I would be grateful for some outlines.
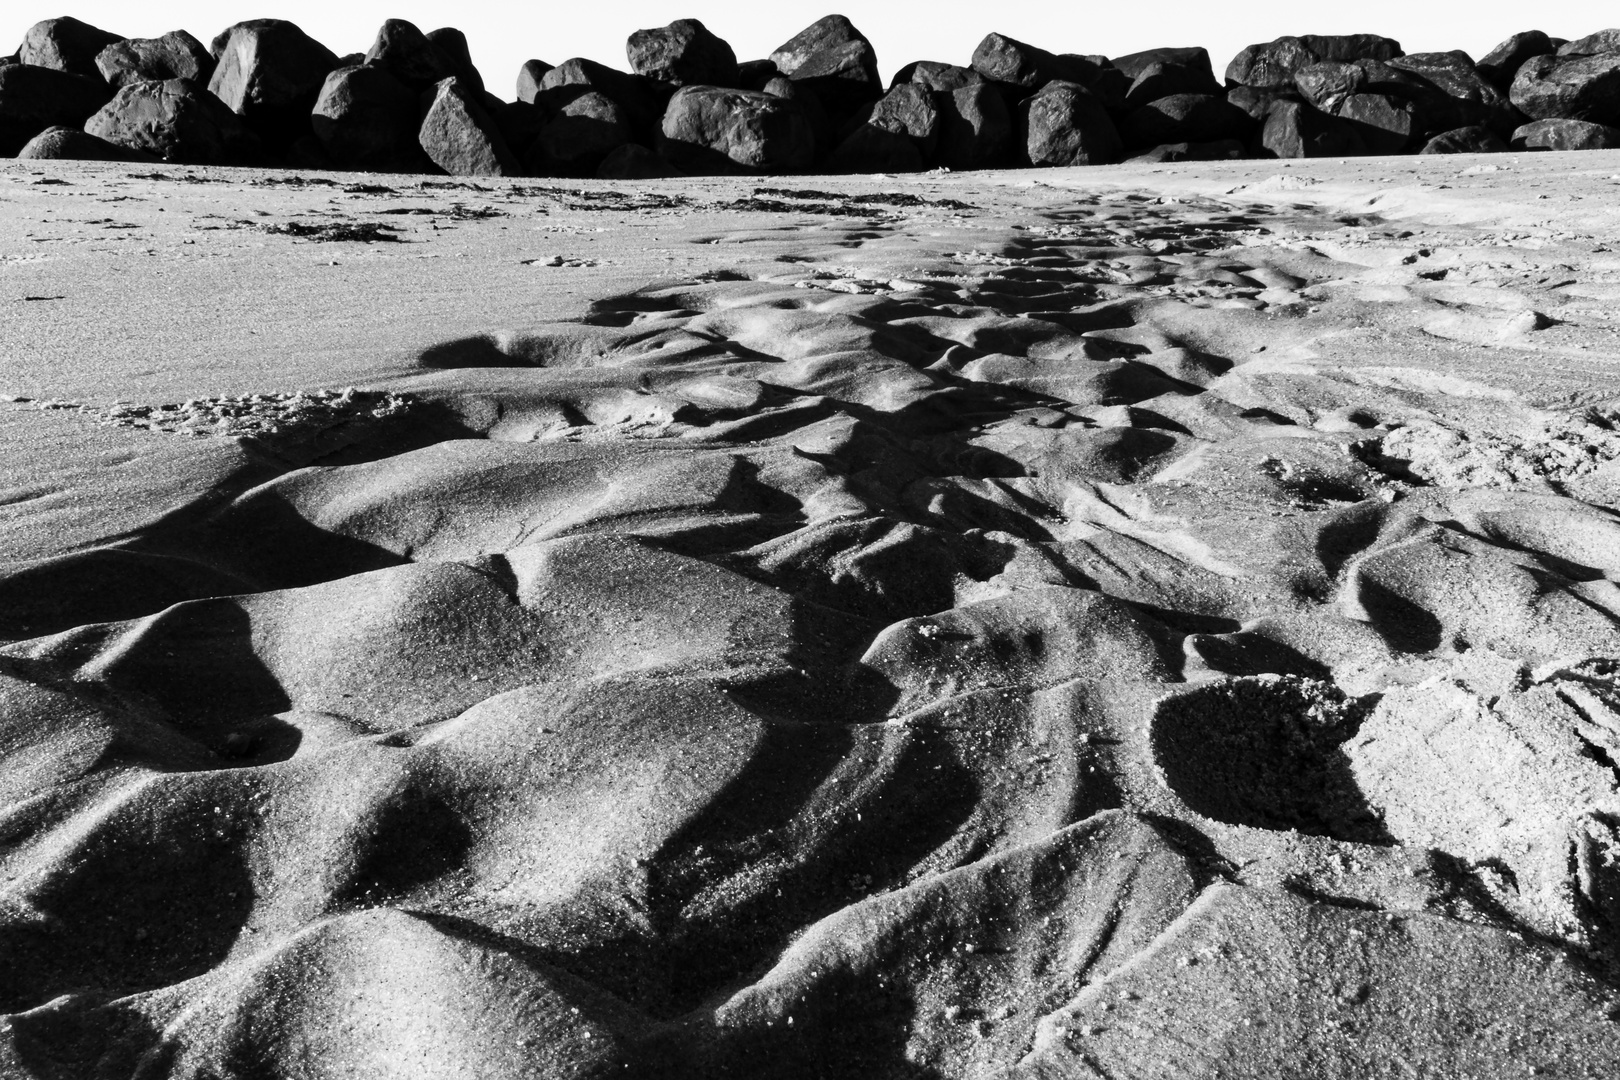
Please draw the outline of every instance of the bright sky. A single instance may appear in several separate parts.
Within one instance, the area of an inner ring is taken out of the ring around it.
[[[253,8],[193,0],[75,0],[71,14],[121,36],[149,37],[183,27],[206,43],[230,22],[257,17],[288,18],[339,54],[366,51],[384,18],[406,18],[425,31],[449,24],[468,34],[474,59],[491,90],[511,100],[518,67],[532,56],[554,64],[578,55],[626,69],[624,41],[632,31],[695,16],[734,46],[740,60],[763,57],[821,14],[841,10],[873,41],[885,79],[908,61],[926,59],[965,64],[981,37],[993,30],[1055,51],[1117,55],[1157,46],[1202,45],[1210,50],[1218,76],[1231,56],[1247,44],[1287,34],[1375,32],[1399,39],[1408,53],[1462,48],[1478,58],[1503,39],[1526,28],[1573,39],[1620,22],[1620,9],[1597,0],[1540,0],[1529,13],[1523,3],[1500,0],[1364,0],[1351,4],[1310,4],[1301,0],[1115,0],[1098,4],[1068,0],[999,0],[991,4],[961,0],[870,0],[818,9],[766,0],[622,0],[611,2],[436,3],[419,0],[285,0]],[[32,22],[62,13],[21,0],[9,0],[0,11],[0,49],[13,49]]]

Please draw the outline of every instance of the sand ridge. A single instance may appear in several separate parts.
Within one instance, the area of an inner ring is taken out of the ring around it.
[[[107,530],[46,495],[0,506],[16,549],[0,580],[0,958],[0,1061],[16,1076],[1120,1076],[1609,1075],[1618,1059],[1614,855],[1620,844],[1620,387],[1615,380],[1613,217],[1538,220],[1537,193],[1582,203],[1600,180],[1564,181],[1530,158],[1515,178],[1448,161],[1444,194],[1416,183],[1382,215],[1376,166],[1060,172],[1037,188],[983,178],[716,186],[683,197],[628,185],[570,198],[633,202],[586,266],[523,266],[544,253],[493,233],[534,196],[489,193],[506,218],[439,216],[373,248],[487,249],[488,274],[567,273],[583,293],[485,322],[374,328],[417,345],[349,354],[327,373],[361,390],[317,395],[317,380],[209,388],[206,362],[162,374],[176,394],[124,401],[141,377],[110,357],[101,396],[36,374],[7,419],[172,455],[173,481]],[[80,498],[142,488],[68,455]],[[281,185],[276,217],[309,221],[329,190]],[[656,271],[641,239],[653,226],[699,256]],[[348,241],[276,235],[299,258],[361,250]],[[295,415],[292,390],[322,404],[312,424],[244,422]],[[555,198],[542,225],[607,220]],[[225,261],[239,229],[192,244]],[[217,170],[243,206],[263,189]],[[457,285],[422,276],[430,310]]]

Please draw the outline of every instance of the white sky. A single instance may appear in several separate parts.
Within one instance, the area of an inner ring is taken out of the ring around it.
[[[1620,23],[1620,8],[1593,0],[1543,0],[1533,5],[1495,0],[1375,0],[1315,6],[1303,0],[1114,0],[1102,4],[1080,0],[977,0],[848,0],[824,10],[766,0],[619,0],[615,2],[432,3],[415,0],[282,0],[253,9],[187,0],[78,0],[61,6],[77,17],[123,36],[148,37],[182,27],[206,42],[232,21],[258,17],[288,18],[339,54],[366,50],[384,18],[406,18],[426,30],[450,24],[468,34],[474,59],[491,90],[511,100],[517,69],[532,56],[554,64],[578,55],[626,69],[624,42],[631,31],[695,16],[734,46],[740,60],[761,58],[821,14],[841,10],[873,41],[885,79],[908,61],[926,59],[965,64],[982,36],[993,30],[1055,51],[1118,55],[1155,46],[1204,45],[1212,55],[1218,76],[1240,47],[1286,34],[1374,32],[1397,38],[1408,52],[1465,49],[1477,58],[1512,33],[1532,28],[1572,39]],[[0,51],[14,49],[31,23],[63,12],[32,7],[26,0],[7,0],[0,8]]]

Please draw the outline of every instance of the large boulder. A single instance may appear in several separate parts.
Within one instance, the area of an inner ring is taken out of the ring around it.
[[[736,81],[736,88],[762,92],[766,84],[782,75],[773,60],[763,59],[747,61],[739,63]]]
[[[121,36],[69,17],[42,20],[29,28],[17,53],[18,61],[23,64],[43,67],[96,79],[102,78],[95,59],[103,49],[122,40]]]
[[[524,161],[525,168],[533,175],[587,177],[596,175],[599,167],[612,152],[633,142],[633,129],[627,112],[617,103],[597,92],[589,91],[567,103],[560,112],[540,130]]]
[[[1566,59],[1554,56],[1535,56],[1521,67],[1510,89],[1511,102],[1530,119],[1577,119],[1612,125],[1620,124],[1620,53]]]
[[[148,162],[156,160],[149,156],[112,143],[78,129],[66,127],[52,127],[36,136],[25,145],[16,156],[20,159],[124,162]]]
[[[981,80],[949,92],[939,91],[942,120],[936,160],[939,164],[956,171],[992,168],[1006,163],[1010,153],[1014,134],[1013,121],[1002,94]]]
[[[980,42],[972,56],[971,67],[987,80],[1032,92],[1055,80],[1063,80],[1083,86],[1095,80],[1102,65],[1083,57],[1057,54],[997,33],[990,33]]]
[[[420,147],[433,163],[450,175],[465,176],[512,176],[521,174],[522,167],[507,145],[496,124],[481,103],[480,95],[451,76],[423,95],[426,106],[418,135]]]
[[[365,59],[366,65],[383,69],[411,91],[419,92],[438,85],[443,80],[457,74],[449,57],[428,39],[416,25],[403,19],[388,19],[382,24]]]
[[[1282,158],[1339,157],[1365,154],[1365,148],[1355,129],[1346,121],[1299,102],[1278,100],[1271,106],[1261,133],[1259,147],[1264,155]]]
[[[828,158],[827,165],[830,171],[855,173],[920,171],[932,162],[941,132],[943,117],[933,94],[915,83],[901,83],[890,90],[881,100],[858,116],[851,131]]]
[[[739,73],[735,52],[728,43],[711,32],[697,19],[681,19],[661,28],[639,30],[630,35],[627,44],[627,54],[632,70],[642,76],[678,86],[693,85],[736,86]]]
[[[1581,38],[1569,41],[1559,46],[1555,55],[1566,58],[1591,56],[1620,53],[1620,28],[1609,28]]]
[[[1216,85],[1209,53],[1202,47],[1157,48],[1113,58],[1112,66],[1121,71],[1128,79],[1135,80],[1149,67],[1160,64],[1172,65],[1204,74],[1207,84]]]
[[[841,118],[882,97],[883,87],[878,71],[876,55],[869,40],[842,15],[832,15],[819,20],[774,51],[770,57],[782,75],[808,86],[829,113]]]
[[[545,126],[555,118],[555,114],[543,106],[521,101],[485,105],[488,111],[508,145],[518,159],[522,162]]]
[[[231,28],[220,49],[218,63],[207,88],[258,133],[274,143],[289,144],[310,131],[310,115],[328,74],[340,66],[337,55],[289,21],[266,19],[241,23]]]
[[[215,67],[214,59],[203,44],[186,30],[175,30],[153,39],[132,39],[120,41],[106,47],[96,56],[95,63],[102,78],[115,89],[139,81],[162,81],[172,78],[184,78],[205,86]]]
[[[1443,155],[1506,152],[1509,148],[1508,143],[1487,127],[1475,125],[1444,132],[1428,140],[1418,153],[1425,155]]]
[[[1386,62],[1402,54],[1399,42],[1374,35],[1350,35],[1332,36],[1309,35],[1302,37],[1284,36],[1271,42],[1251,45],[1239,52],[1230,63],[1224,75],[1228,84],[1270,89],[1286,89],[1293,85],[1296,74],[1305,67],[1324,61],[1349,62],[1366,59]]]
[[[781,74],[790,77],[814,55],[854,43],[870,45],[869,40],[843,15],[829,15],[812,24],[772,52],[770,58]]]
[[[1388,67],[1414,77],[1417,89],[1407,95],[1414,101],[1419,128],[1427,135],[1466,126],[1484,125],[1505,136],[1523,120],[1506,95],[1480,73],[1467,53],[1460,51],[1410,54],[1390,60]]]
[[[172,79],[159,82],[136,82],[121,88],[109,103],[83,124],[86,133],[166,162],[197,165],[253,164],[259,145],[240,117],[213,95],[187,79]]]
[[[639,137],[645,134],[649,139],[660,123],[671,89],[660,83],[583,58],[571,58],[546,72],[541,80],[541,89],[535,100],[558,113],[574,98],[588,91],[599,93],[620,105],[630,117]]]
[[[1513,133],[1511,144],[1513,149],[1566,151],[1615,149],[1620,148],[1620,128],[1578,120],[1554,118],[1534,121],[1519,128]]]
[[[340,68],[328,75],[312,112],[312,128],[334,166],[342,169],[376,171],[422,172],[432,168],[419,143],[420,96],[382,66],[367,65]]]
[[[828,148],[836,147],[841,141],[835,124],[813,91],[803,84],[780,75],[766,82],[761,91],[790,103],[801,111],[810,124],[817,153],[824,154]]]
[[[109,100],[113,92],[99,77],[91,78],[56,69],[28,64],[0,65],[0,156],[13,156],[33,137],[53,126],[79,127]]]
[[[1141,68],[1125,93],[1124,100],[1125,109],[1134,111],[1155,100],[1182,94],[1223,95],[1224,90],[1207,71],[1196,65],[1187,65],[1170,62],[1155,62]]]
[[[1273,104],[1280,100],[1298,101],[1297,95],[1288,90],[1273,90],[1244,86],[1233,86],[1226,91],[1227,100],[1242,111],[1258,124],[1263,124],[1267,117]]]
[[[1200,143],[1245,138],[1255,125],[1247,113],[1227,101],[1223,95],[1186,93],[1173,95],[1150,102],[1127,115],[1118,128],[1127,146],[1139,148],[1182,142]]]
[[[928,90],[938,92],[952,92],[967,86],[986,83],[984,76],[970,68],[931,61],[918,61],[907,65],[899,70],[891,82],[891,86],[907,83],[914,83]]]
[[[658,148],[665,160],[682,171],[695,174],[794,172],[809,168],[815,158],[815,142],[810,122],[803,111],[790,102],[768,93],[699,86],[682,88],[673,96],[663,117]]]
[[[453,74],[470,90],[476,95],[484,95],[486,91],[484,80],[472,61],[469,42],[464,33],[455,27],[442,27],[427,32],[426,37],[450,62]]]
[[[554,66],[539,59],[529,59],[521,66],[516,83],[516,95],[519,102],[534,104],[541,91],[545,76]]]
[[[1551,55],[1556,51],[1549,37],[1543,32],[1538,30],[1518,33],[1501,43],[1478,62],[1477,68],[1482,77],[1503,92],[1507,92],[1522,65],[1534,56]]]
[[[1119,133],[1103,104],[1080,84],[1058,80],[1047,84],[1020,105],[1018,119],[1018,139],[1023,158],[1030,164],[1038,166],[1061,166],[1107,164],[1121,160],[1123,147]]]
[[[1348,124],[1360,141],[1362,154],[1390,155],[1404,153],[1421,134],[1414,117],[1414,108],[1410,101],[1388,94],[1361,93],[1350,95],[1339,104],[1332,115]]]

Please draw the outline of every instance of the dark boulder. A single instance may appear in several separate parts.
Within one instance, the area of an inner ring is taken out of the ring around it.
[[[608,154],[633,141],[633,129],[625,108],[600,93],[589,91],[568,102],[556,116],[541,129],[525,160],[525,166],[532,174],[581,178],[594,176]]]
[[[712,87],[685,87],[672,96],[662,122],[658,149],[662,157],[677,169],[694,174],[793,172],[809,168],[815,157],[815,142],[811,125],[802,108],[771,94]]]
[[[1554,119],[1537,120],[1522,126],[1513,133],[1511,144],[1513,149],[1566,151],[1616,149],[1620,147],[1620,128],[1578,120]]]
[[[43,67],[99,80],[102,76],[95,60],[102,50],[121,41],[122,37],[70,17],[43,20],[29,28],[16,55],[21,64]]]
[[[1053,81],[1020,105],[1018,117],[1018,139],[1023,158],[1034,166],[1094,165],[1117,162],[1122,156],[1122,141],[1113,121],[1100,101],[1082,86],[1068,81]]]
[[[451,60],[413,23],[400,19],[389,19],[382,24],[365,60],[366,65],[385,69],[399,82],[414,92],[421,92],[456,74]]]
[[[1220,95],[1225,92],[1207,71],[1194,65],[1184,65],[1171,62],[1155,62],[1140,69],[1124,95],[1123,104],[1127,110],[1135,110],[1153,101],[1174,95],[1187,94]]]
[[[1528,31],[1516,34],[1500,44],[1478,62],[1477,68],[1481,75],[1504,93],[1508,91],[1520,67],[1532,57],[1552,54],[1556,51],[1547,35],[1541,31]]]
[[[1491,153],[1505,152],[1509,149],[1508,144],[1487,127],[1476,125],[1456,129],[1441,133],[1428,140],[1418,152],[1424,155],[1437,155]]]
[[[112,91],[99,76],[94,79],[60,70],[28,64],[13,64],[0,67],[0,156],[13,156],[32,138],[53,126],[79,127],[111,98]]]
[[[1228,139],[1211,142],[1195,143],[1183,142],[1158,146],[1147,152],[1128,159],[1129,164],[1150,164],[1228,160],[1240,159],[1246,156],[1245,144],[1237,140]]]
[[[536,141],[541,131],[554,118],[554,114],[541,105],[516,100],[516,102],[499,102],[486,107],[507,144],[517,158],[521,161]]]
[[[1298,101],[1297,95],[1289,91],[1264,89],[1245,86],[1236,86],[1227,90],[1226,95],[1228,101],[1241,110],[1257,123],[1263,124],[1273,104],[1279,100]]]
[[[433,163],[450,175],[465,176],[512,176],[521,174],[522,169],[477,94],[451,76],[423,95],[426,107],[418,136],[420,146]]]
[[[463,32],[453,27],[442,27],[427,32],[426,37],[450,61],[452,72],[462,83],[476,94],[484,94],[487,88],[481,75],[472,61],[468,40]]]
[[[581,58],[572,58],[545,73],[541,81],[541,91],[535,100],[559,113],[572,98],[587,91],[597,92],[620,105],[627,113],[639,137],[650,136],[660,122],[671,91],[667,85]]]
[[[1343,100],[1332,114],[1349,124],[1361,142],[1363,153],[1375,155],[1399,154],[1408,149],[1419,133],[1415,123],[1413,106],[1409,101],[1388,94],[1363,93],[1351,95]]]
[[[827,164],[830,171],[855,173],[920,171],[931,163],[938,143],[943,122],[942,113],[931,92],[914,83],[903,83],[894,87],[877,103],[859,114],[852,129],[828,158]]]
[[[1153,101],[1130,113],[1119,125],[1120,134],[1128,146],[1142,148],[1176,142],[1211,142],[1247,137],[1254,125],[1253,120],[1241,109],[1229,103],[1224,97],[1211,94],[1177,94]]]
[[[1620,125],[1620,53],[1568,59],[1551,56],[1534,57],[1521,67],[1510,90],[1511,102],[1530,119],[1578,119],[1601,124]]]
[[[695,19],[680,19],[662,28],[639,30],[630,35],[627,44],[627,55],[631,67],[637,74],[677,86],[693,85],[736,86],[738,79],[738,64],[733,48]]]
[[[1302,37],[1281,37],[1271,42],[1252,45],[1239,52],[1228,66],[1225,77],[1229,84],[1284,90],[1293,85],[1297,73],[1304,68],[1323,61],[1351,62],[1366,59],[1386,62],[1402,54],[1399,43],[1376,35],[1353,35],[1331,36],[1309,35]]]
[[[1187,68],[1204,75],[1208,84],[1217,86],[1209,53],[1202,47],[1183,48],[1157,48],[1113,58],[1111,64],[1133,82],[1150,66],[1161,64]]]
[[[545,75],[552,70],[553,65],[537,59],[530,59],[523,64],[517,78],[516,89],[517,101],[534,104],[541,90]]]
[[[991,33],[980,42],[972,57],[971,68],[987,80],[1032,92],[1055,80],[1067,81],[1084,87],[1096,79],[1102,66],[1090,58],[1072,55],[1059,55],[997,33]]]
[[[985,83],[985,78],[978,72],[970,68],[931,61],[918,61],[907,65],[899,70],[892,81],[891,86],[907,83],[914,83],[930,91],[943,92],[952,92],[963,87]]]
[[[652,150],[638,144],[626,144],[613,151],[603,160],[596,173],[598,178],[620,180],[644,180],[670,177],[678,174]]]
[[[736,81],[737,88],[762,92],[767,84],[782,75],[774,61],[767,59],[739,63]]]
[[[818,154],[838,145],[840,141],[837,128],[813,91],[804,85],[793,81],[784,76],[777,76],[765,84],[761,91],[788,102],[801,111],[810,124]]]
[[[97,55],[95,63],[103,79],[115,89],[136,81],[162,81],[172,78],[185,78],[205,86],[215,67],[214,59],[200,41],[184,30],[176,30],[154,39],[129,39],[107,46]]]
[[[789,70],[777,59],[778,66],[788,78],[810,88],[830,114],[846,115],[881,97],[883,90],[875,53],[869,42],[861,39],[833,45],[812,54]],[[774,59],[783,53],[779,50]]]
[[[1013,121],[1002,94],[983,81],[969,84],[950,92],[939,91],[942,120],[936,159],[938,164],[957,171],[991,168],[1005,164],[1010,156],[1014,134]]]
[[[1373,34],[1355,34],[1351,35],[1304,35],[1299,40],[1320,60],[1335,60],[1346,61],[1369,60],[1388,62],[1404,54],[1400,43],[1392,39]]]
[[[781,74],[790,77],[815,54],[855,43],[861,43],[870,47],[870,41],[843,15],[829,15],[817,21],[772,52],[770,58]]]
[[[1280,158],[1341,157],[1365,154],[1365,148],[1355,129],[1345,120],[1319,111],[1303,103],[1279,100],[1271,107],[1261,134],[1259,145],[1264,154]]]
[[[1430,135],[1460,127],[1481,125],[1489,127],[1503,135],[1510,133],[1523,119],[1506,95],[1481,75],[1469,55],[1461,50],[1441,53],[1410,54],[1388,61],[1388,67],[1413,77],[1416,88],[1406,93],[1414,102],[1418,126],[1426,134]]]
[[[136,82],[121,88],[109,103],[83,124],[85,131],[109,142],[167,162],[195,165],[251,164],[258,155],[258,143],[242,120],[217,98],[189,80],[173,79],[160,82]]]
[[[338,67],[338,57],[291,22],[280,20],[258,20],[234,26],[223,45],[208,89],[246,122],[249,127],[273,143],[289,144],[310,131],[310,113],[329,73]]]
[[[382,66],[367,65],[340,68],[328,75],[312,112],[312,131],[333,164],[341,169],[410,172],[432,171],[418,140],[420,121],[420,96]]]
[[[125,162],[152,162],[154,158],[128,148],[114,144],[78,129],[66,127],[52,127],[31,139],[16,156],[20,159]]]
[[[1620,27],[1603,30],[1579,39],[1569,41],[1557,47],[1556,54],[1562,58],[1593,56],[1620,53]]]

